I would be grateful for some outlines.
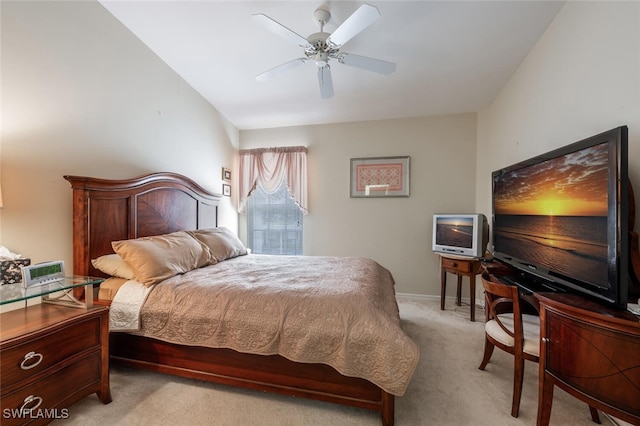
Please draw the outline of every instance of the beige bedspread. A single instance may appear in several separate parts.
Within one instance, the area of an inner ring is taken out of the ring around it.
[[[419,353],[417,346],[401,329],[392,276],[386,269],[370,259],[358,258],[304,256],[268,256],[251,254],[228,260],[174,277],[157,284],[150,293],[141,311],[141,329],[138,334],[178,344],[229,348],[242,352],[267,355],[278,354],[297,362],[329,364],[344,375],[367,379],[391,394],[403,395],[417,364]]]

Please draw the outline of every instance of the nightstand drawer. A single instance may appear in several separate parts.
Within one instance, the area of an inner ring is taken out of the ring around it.
[[[473,268],[473,263],[468,261],[452,259],[442,257],[442,267],[445,269],[463,273],[468,273],[472,272]]]
[[[10,386],[34,376],[74,355],[91,348],[99,348],[101,344],[100,333],[100,317],[96,316],[84,320],[71,322],[64,327],[46,330],[28,340],[22,339],[15,339],[2,344],[0,355],[2,362],[2,374],[0,378],[0,388],[5,389]]]
[[[26,424],[32,419],[37,419],[42,423],[44,415],[49,422],[55,418],[64,418],[70,414],[62,408],[68,408],[69,402],[73,403],[77,398],[73,397],[88,387],[98,384],[101,378],[101,361],[100,352],[96,351],[40,380],[18,389],[2,398],[2,422],[3,426]]]

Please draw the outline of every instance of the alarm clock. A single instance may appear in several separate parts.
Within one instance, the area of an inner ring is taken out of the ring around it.
[[[26,288],[34,286],[48,284],[61,281],[65,279],[64,268],[64,261],[53,261],[49,262],[44,262],[28,266],[22,267],[23,285]]]

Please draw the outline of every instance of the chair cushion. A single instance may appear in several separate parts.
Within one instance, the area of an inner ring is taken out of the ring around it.
[[[539,356],[540,342],[540,324],[539,317],[534,315],[523,314],[524,346],[524,352],[535,356]],[[485,332],[494,339],[503,344],[510,347],[514,347],[514,339],[505,332],[500,326],[496,320],[490,320],[485,325]],[[508,314],[502,314],[498,315],[499,319],[508,330],[513,331],[513,313]]]

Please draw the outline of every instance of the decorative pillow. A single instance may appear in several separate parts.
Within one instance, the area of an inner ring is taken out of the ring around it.
[[[203,229],[192,231],[186,231],[191,235],[209,248],[211,255],[215,259],[214,263],[235,257],[247,254],[247,250],[241,241],[228,229],[224,227],[216,227],[218,228]]]
[[[120,278],[131,279],[135,278],[134,272],[118,254],[107,254],[91,260],[93,267],[110,276]]]
[[[115,252],[121,256],[124,261],[133,271],[137,280],[145,285],[149,286],[171,277],[203,266],[211,263],[211,254],[207,247],[184,231],[174,232],[174,233],[128,240],[116,241],[112,242],[112,246]]]

